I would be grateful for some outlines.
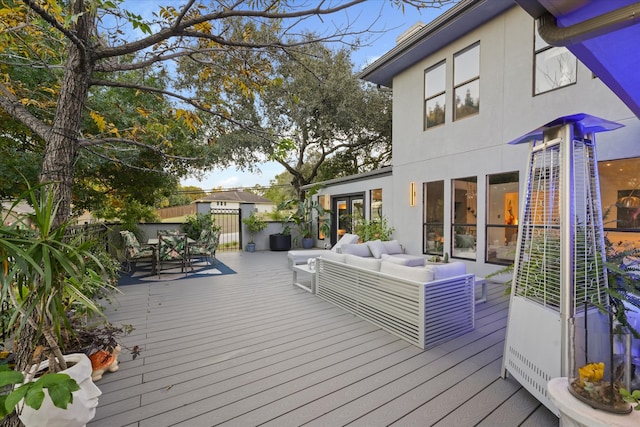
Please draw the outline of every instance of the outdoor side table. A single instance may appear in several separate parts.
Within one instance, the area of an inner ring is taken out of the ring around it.
[[[308,264],[298,264],[292,266],[293,275],[292,282],[293,285],[312,293],[315,294],[316,290],[315,288],[316,276],[316,271],[314,266],[313,270]],[[300,281],[299,274],[303,274],[304,281]]]

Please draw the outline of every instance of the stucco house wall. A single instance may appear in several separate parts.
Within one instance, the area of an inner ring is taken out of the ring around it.
[[[418,61],[415,65],[395,75],[393,79],[393,186],[391,206],[396,210],[393,216],[403,220],[392,223],[396,228],[396,237],[404,243],[409,253],[422,253],[422,238],[423,208],[420,202],[410,208],[406,197],[411,182],[416,182],[418,189],[418,200],[422,201],[422,183],[444,179],[445,187],[445,247],[450,247],[451,201],[451,179],[478,176],[477,246],[478,252],[476,261],[466,261],[469,270],[483,275],[495,270],[499,267],[484,263],[485,227],[486,175],[519,170],[521,201],[525,182],[528,149],[526,145],[507,145],[510,141],[558,117],[582,112],[624,124],[626,127],[616,131],[598,134],[598,150],[599,160],[640,156],[640,123],[633,113],[598,79],[582,64],[578,62],[577,83],[533,97],[534,19],[515,5],[490,21],[454,40],[449,44]],[[480,42],[480,113],[452,122],[453,88],[453,55],[476,42]],[[424,100],[424,71],[446,59],[446,117],[444,125],[423,130]]]

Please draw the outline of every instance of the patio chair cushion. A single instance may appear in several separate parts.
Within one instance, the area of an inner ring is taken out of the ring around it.
[[[125,257],[130,260],[135,260],[143,258],[151,257],[154,255],[153,248],[147,247],[143,248],[140,244],[134,233],[124,230],[120,232],[120,233],[124,241]]]
[[[162,235],[159,241],[158,259],[162,261],[183,260],[185,256],[186,236]]]

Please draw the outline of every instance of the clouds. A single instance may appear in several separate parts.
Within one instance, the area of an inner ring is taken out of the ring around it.
[[[275,176],[283,172],[284,168],[276,162],[268,162],[260,165],[260,172],[253,173],[251,172],[243,172],[234,167],[223,170],[215,170],[207,174],[201,179],[193,178],[189,178],[181,180],[181,185],[186,186],[196,186],[205,190],[209,190],[217,188],[228,188],[251,187],[258,185],[265,187],[270,185],[270,180],[274,180]]]

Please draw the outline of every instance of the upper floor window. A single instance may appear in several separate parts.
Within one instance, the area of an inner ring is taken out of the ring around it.
[[[479,90],[480,68],[480,44],[477,43],[454,55],[454,121],[467,116],[479,113]]]
[[[577,59],[566,47],[554,47],[546,43],[535,29],[535,57],[534,64],[535,68],[534,77],[534,95],[536,95],[556,89],[565,86],[576,83],[577,79]]]
[[[446,83],[446,61],[442,62],[430,68],[425,71],[425,110],[424,127],[425,129],[445,123],[445,105]]]

